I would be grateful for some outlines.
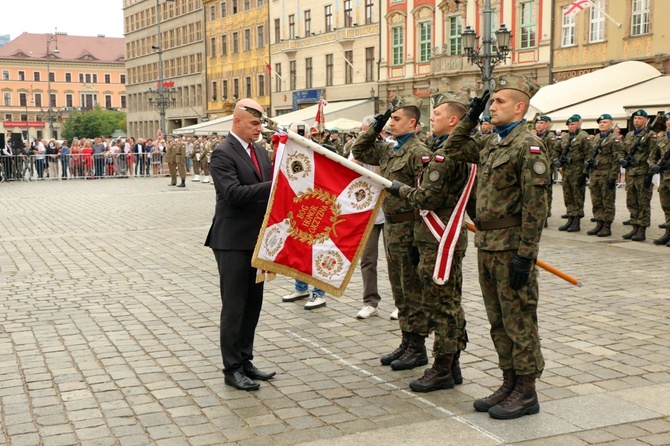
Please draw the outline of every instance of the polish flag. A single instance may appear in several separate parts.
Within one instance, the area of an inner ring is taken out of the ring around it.
[[[315,118],[315,122],[312,129],[317,129],[318,133],[322,133],[325,128],[325,116],[323,108],[327,103],[324,99],[320,99],[317,109],[317,113]]]
[[[574,0],[569,6],[564,9],[564,16],[571,16],[575,15],[584,10],[594,5],[592,3],[590,0]]]

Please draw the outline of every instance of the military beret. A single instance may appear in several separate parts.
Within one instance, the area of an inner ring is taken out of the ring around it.
[[[670,113],[666,113],[663,117],[664,120],[666,120],[670,118]]]
[[[491,118],[485,116],[480,118],[480,122],[491,122]]]
[[[422,103],[421,99],[415,97],[410,95],[411,96],[394,97],[391,101],[395,109],[398,109],[408,107],[415,107],[419,109],[421,108]]]
[[[639,109],[632,114],[633,117],[638,116],[644,117],[647,118],[648,116],[647,112],[646,111],[642,109]]]
[[[600,123],[601,120],[611,120],[613,119],[611,115],[606,113],[601,115],[596,119],[597,123]]]
[[[540,87],[535,81],[525,76],[517,75],[503,75],[491,80],[492,84],[493,92],[497,92],[501,90],[510,89],[521,91],[531,98],[536,94]]]
[[[430,99],[432,108],[434,108],[440,105],[447,103],[456,103],[460,104],[464,106],[468,106],[470,101],[465,95],[456,92],[450,91],[445,92],[439,92],[432,95]]]
[[[574,122],[578,122],[581,121],[581,116],[577,114],[573,114],[572,116],[567,119],[566,124],[567,125]]]
[[[329,132],[334,133],[338,133],[339,135],[339,130],[337,129],[333,129]]]
[[[545,115],[538,117],[538,121],[548,122],[552,122],[552,120],[549,116]]]
[[[174,134],[174,137],[179,138],[183,137],[183,135],[181,134]]]
[[[173,138],[174,140],[175,136],[174,134],[170,134],[169,133],[168,138]]]

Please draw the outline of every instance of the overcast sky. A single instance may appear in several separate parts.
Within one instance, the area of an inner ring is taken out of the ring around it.
[[[55,28],[60,32],[64,32],[69,35],[92,36],[103,34],[108,37],[123,37],[123,0],[1,0],[2,25],[0,25],[0,35],[10,34],[11,39],[18,37],[22,32],[37,33],[53,33]]]

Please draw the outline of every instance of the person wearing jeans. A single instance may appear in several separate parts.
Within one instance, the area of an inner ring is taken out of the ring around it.
[[[308,284],[297,279],[295,281],[295,290],[290,294],[282,297],[282,302],[292,302],[303,299],[309,298],[309,301],[304,305],[304,309],[311,310],[326,306],[325,292],[315,287],[313,287],[310,293]]]

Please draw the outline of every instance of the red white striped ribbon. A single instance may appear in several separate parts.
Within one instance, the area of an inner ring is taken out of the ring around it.
[[[477,166],[473,164],[468,179],[454,210],[446,226],[434,211],[421,210],[420,214],[430,231],[439,243],[436,262],[433,274],[433,281],[439,285],[445,284],[449,279],[450,274],[453,261],[453,255],[458,241],[469,196],[471,192],[476,176]]]

